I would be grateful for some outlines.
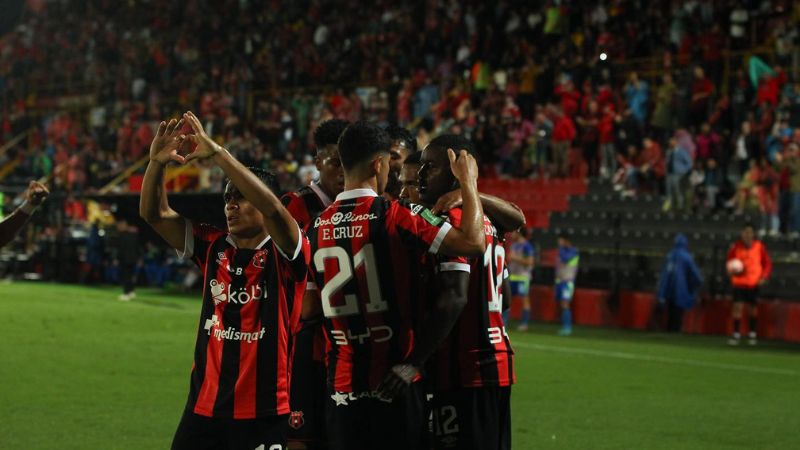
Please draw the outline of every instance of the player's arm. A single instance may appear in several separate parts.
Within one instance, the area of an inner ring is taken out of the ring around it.
[[[35,210],[42,204],[49,194],[47,187],[43,184],[35,181],[31,181],[24,195],[25,199],[22,205],[13,212],[4,220],[0,224],[0,248],[11,242],[17,233],[29,220],[32,216]]]
[[[421,368],[449,334],[467,303],[468,298],[469,272],[459,271],[445,271],[437,274],[437,287],[439,291],[437,298],[420,328],[420,334],[413,353],[405,363],[393,366],[382,383],[378,390],[384,396],[392,398],[399,394],[419,376]]]
[[[460,228],[454,228],[446,234],[441,244],[440,251],[445,254],[459,256],[482,256],[485,250],[485,241],[483,211],[479,197],[477,186],[478,168],[476,161],[467,151],[461,150],[458,158],[452,149],[448,149],[448,156],[450,160],[452,172],[459,182],[463,200],[461,224]]]
[[[510,307],[512,292],[510,285],[510,281],[508,277],[505,277],[502,283],[501,291],[502,295],[502,310],[505,311],[509,309]]]
[[[307,286],[303,299],[301,318],[304,321],[310,321],[322,318],[323,314],[319,292],[314,284],[308,283],[312,286]]]
[[[181,144],[177,138],[183,125],[183,120],[179,121],[172,119],[169,123],[161,121],[150,148],[150,159],[143,180],[139,207],[140,216],[172,247],[179,250],[184,249],[186,242],[186,221],[176,212],[170,208],[167,197],[164,176],[166,166],[169,161],[173,160],[182,163],[186,162],[178,152]]]
[[[185,137],[198,145],[196,149],[186,160],[211,158],[223,171],[244,197],[264,216],[267,229],[272,239],[285,255],[296,255],[300,248],[300,231],[297,223],[276,195],[255,175],[225,149],[212,140],[205,132],[198,118],[192,112],[188,112],[183,116],[193,129],[194,134]]]
[[[485,213],[496,226],[501,233],[513,231],[525,225],[526,222],[524,214],[518,206],[501,198],[487,194],[479,193],[480,201]],[[432,209],[432,212],[437,215],[462,205],[462,197],[461,190],[456,190],[441,196]]]

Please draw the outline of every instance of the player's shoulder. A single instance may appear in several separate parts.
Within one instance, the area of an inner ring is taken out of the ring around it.
[[[206,223],[191,223],[192,229],[192,233],[199,238],[208,241],[212,241],[227,235],[227,232],[213,225]]]
[[[413,220],[423,220],[435,226],[438,226],[445,222],[448,218],[446,215],[440,216],[435,215],[431,210],[424,205],[411,202],[404,200],[400,200],[396,201],[392,201],[390,212],[395,213],[399,213],[403,215],[416,218]]]

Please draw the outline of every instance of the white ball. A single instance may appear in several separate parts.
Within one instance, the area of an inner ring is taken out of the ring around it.
[[[739,259],[732,259],[727,262],[726,268],[729,274],[736,275],[740,274],[744,271],[744,267],[743,262]]]

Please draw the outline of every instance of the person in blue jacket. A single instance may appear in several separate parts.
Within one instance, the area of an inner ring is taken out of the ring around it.
[[[659,302],[667,306],[668,323],[667,330],[672,332],[681,330],[684,311],[692,308],[696,300],[698,290],[703,285],[703,278],[688,248],[688,240],[684,234],[678,233],[675,238],[674,247],[668,254],[660,277],[657,295]]]

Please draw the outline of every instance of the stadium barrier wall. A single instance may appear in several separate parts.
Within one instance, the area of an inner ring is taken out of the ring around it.
[[[572,304],[573,318],[574,323],[581,325],[655,331],[664,331],[664,313],[658,310],[655,295],[647,292],[621,291],[617,299],[612,298],[611,291],[579,288],[575,292]],[[758,306],[758,333],[761,338],[796,342],[800,342],[800,303],[780,300],[760,300]],[[730,300],[705,299],[684,313],[682,332],[690,334],[726,335],[732,333],[732,323],[730,319],[731,305]],[[536,321],[558,322],[559,318],[558,308],[554,299],[552,286],[532,285],[530,293],[531,305],[531,318]],[[511,310],[511,317],[517,319],[521,318],[521,303],[512,301]],[[745,315],[744,321],[745,327],[748,322]]]

